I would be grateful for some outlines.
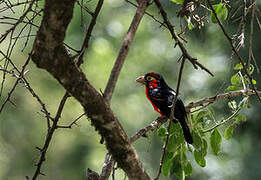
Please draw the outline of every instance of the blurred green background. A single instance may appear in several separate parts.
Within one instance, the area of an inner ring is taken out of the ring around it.
[[[143,87],[135,82],[136,77],[152,71],[162,74],[170,86],[175,88],[177,80],[179,65],[177,61],[181,54],[179,48],[173,48],[174,43],[167,29],[162,27],[148,16],[144,16],[136,35],[118,81],[112,100],[112,108],[129,137],[139,129],[147,125],[158,116],[145,96]],[[0,115],[0,179],[16,180],[23,179],[27,176],[31,177],[35,169],[34,164],[38,161],[39,153],[35,147],[43,145],[46,133],[46,121],[38,103],[21,83],[19,84],[12,97],[16,107],[9,103],[5,107],[4,111]],[[215,78],[200,70],[195,70],[190,63],[186,63],[182,79],[181,90],[181,96],[185,104],[223,92],[230,83],[230,77],[234,74],[233,65],[238,63],[237,59],[231,57],[231,49],[219,28],[216,24],[209,23],[200,30],[196,29],[188,32],[186,38],[188,42],[186,46],[190,54],[215,73]],[[210,153],[207,157],[207,167],[201,168],[195,162],[191,154],[189,154],[193,167],[193,176],[186,178],[192,180],[196,179],[205,180],[234,180],[259,179],[261,175],[261,132],[261,120],[260,104],[253,95],[251,99],[252,108],[244,112],[248,118],[247,122],[238,126],[235,130],[233,139],[222,142],[222,154],[217,157]],[[40,176],[39,179],[84,179],[87,167],[100,173],[107,150],[104,145],[99,143],[100,137],[85,116],[71,129],[58,129],[55,133],[47,154],[42,170],[47,176]],[[118,53],[122,41],[135,12],[135,8],[123,0],[106,0],[104,4],[91,38],[90,45],[84,57],[84,63],[81,67],[89,80],[97,90],[104,90],[112,67]],[[26,76],[31,86],[40,97],[53,116],[56,112],[58,105],[65,91],[46,71],[37,68],[31,61]],[[155,131],[148,133],[148,138],[142,138],[135,142],[134,145],[147,171],[152,177],[156,176],[162,151],[163,144]],[[85,35],[85,29],[90,21],[90,16],[83,15],[83,27],[81,27],[81,15],[79,6],[75,6],[74,17],[68,30],[65,42],[76,49],[80,49]],[[67,102],[60,121],[60,125],[67,125],[79,116],[83,111],[82,107],[71,97]],[[33,37],[24,52],[20,52],[26,39],[21,39],[17,45],[11,58],[21,68],[33,43]],[[258,62],[261,55],[261,38],[260,31],[255,21],[253,51]],[[213,104],[217,118],[228,117],[227,99]],[[177,6],[171,2],[163,1],[164,6],[168,11],[171,20],[179,30],[178,18],[176,18]],[[8,75],[0,102],[2,104],[16,79]],[[229,22],[224,24],[230,33],[236,32],[237,24]],[[148,11],[156,16],[160,15],[153,4]],[[254,76],[260,89],[261,76],[255,72]],[[116,170],[117,179],[123,179],[124,175],[123,171]],[[248,46],[240,52],[244,58],[248,57]],[[91,1],[85,4],[93,10],[97,1]],[[0,45],[1,50],[6,51],[9,40]],[[15,16],[19,16],[22,12],[22,8],[17,8]],[[9,26],[1,25],[0,29],[2,34]],[[0,15],[13,15],[9,10]],[[162,176],[162,179],[175,179],[175,177],[166,178]],[[0,61],[1,66],[4,61]]]

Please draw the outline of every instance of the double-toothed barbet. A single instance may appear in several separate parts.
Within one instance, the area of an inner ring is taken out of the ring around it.
[[[148,98],[154,108],[154,110],[161,114],[161,116],[169,118],[171,113],[171,108],[174,98],[176,94],[174,90],[168,86],[163,78],[160,74],[152,72],[151,72],[137,78],[136,81],[137,82],[144,84],[146,87],[145,93],[147,98]],[[193,140],[188,126],[185,120],[187,116],[186,117],[186,112],[185,107],[183,103],[180,98],[177,98],[174,111],[174,116],[178,121],[182,127],[185,140],[190,144],[192,144]]]

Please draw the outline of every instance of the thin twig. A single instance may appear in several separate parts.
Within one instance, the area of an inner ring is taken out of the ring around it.
[[[175,47],[177,44],[182,52],[183,56],[183,57],[189,60],[193,65],[196,70],[199,67],[203,70],[210,74],[212,76],[214,76],[212,72],[210,70],[200,63],[194,58],[190,56],[182,42],[179,39],[175,32],[173,27],[170,22],[167,16],[167,14],[163,8],[159,0],[154,0],[154,1],[160,12],[163,18],[165,23],[166,23],[169,30],[172,36],[172,37],[175,41]]]
[[[70,125],[65,126],[61,125],[57,125],[57,128],[72,128],[73,125],[77,125],[77,122],[85,115],[87,114],[85,113],[82,114],[69,124]]]
[[[80,66],[83,62],[83,56],[86,50],[87,48],[88,50],[89,41],[94,27],[96,23],[96,20],[99,14],[103,4],[104,0],[99,0],[96,7],[95,12],[93,13],[91,21],[87,30],[87,31],[84,42],[80,51],[79,55],[79,59],[77,63],[77,66]]]
[[[211,132],[211,131],[220,126],[226,123],[235,117],[239,112],[242,108],[238,108],[231,116],[226,119],[221,121],[222,122],[218,123],[212,127],[203,131],[203,133]]]
[[[158,180],[160,177],[162,169],[162,165],[163,165],[166,152],[166,149],[169,141],[170,131],[173,119],[174,119],[174,111],[176,103],[179,93],[180,86],[181,82],[182,74],[184,66],[185,60],[187,60],[183,57],[182,56],[182,60],[180,69],[178,77],[178,81],[176,91],[176,95],[174,97],[171,109],[170,119],[168,127],[168,132],[165,143],[164,144],[163,149],[163,153],[161,159],[159,168],[158,173],[155,179],[156,180]]]
[[[69,96],[70,95],[66,92],[61,101],[58,108],[55,118],[54,117],[53,123],[46,136],[45,142],[43,146],[43,147],[40,152],[41,154],[37,164],[36,165],[37,168],[36,169],[32,178],[32,180],[36,180],[37,178],[41,173],[41,167],[43,163],[45,160],[46,153],[50,144],[52,137],[55,131],[56,128],[57,130],[57,125],[64,107],[66,101]]]
[[[3,34],[1,35],[0,39],[0,43],[2,43],[10,32],[14,32],[13,31],[17,26],[18,24],[22,22],[25,17],[28,13],[29,12],[31,11],[33,5],[36,0],[32,0],[29,5],[29,6],[26,11],[25,11],[23,15],[21,15],[18,21],[9,29]]]
[[[218,24],[223,32],[223,33],[227,39],[230,44],[231,47],[233,51],[236,55],[241,64],[242,64],[244,71],[247,76],[252,87],[255,92],[257,97],[258,97],[258,98],[261,103],[261,97],[259,96],[255,86],[252,81],[253,79],[251,75],[250,75],[244,62],[242,58],[239,54],[235,47],[234,47],[232,39],[230,37],[226,31],[218,16],[217,15],[217,14],[210,2],[210,0],[207,0],[207,2],[212,12],[217,20]]]

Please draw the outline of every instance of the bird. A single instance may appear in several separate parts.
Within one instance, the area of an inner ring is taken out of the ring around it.
[[[162,117],[170,118],[172,104],[175,96],[176,96],[176,92],[171,88],[168,86],[163,77],[163,76],[158,73],[152,72],[151,72],[137,78],[136,82],[140,83],[146,86],[145,91],[146,96],[151,103],[155,111],[159,113]],[[185,140],[190,144],[194,143],[193,142],[193,139],[188,126],[185,120],[187,118],[186,111],[185,107],[181,99],[178,97],[175,105],[173,122],[178,122],[174,119],[177,119],[180,124],[182,128]]]

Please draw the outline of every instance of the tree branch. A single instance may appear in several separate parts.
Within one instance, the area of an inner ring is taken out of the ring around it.
[[[238,59],[242,65],[245,73],[247,76],[252,87],[255,92],[255,93],[261,103],[261,97],[259,96],[255,86],[252,81],[253,79],[251,75],[250,75],[244,62],[242,58],[239,54],[235,47],[234,47],[232,39],[230,37],[226,31],[219,18],[217,15],[217,14],[210,2],[210,0],[207,0],[207,2],[212,12],[217,20],[218,24],[220,27],[224,35],[228,41],[232,49],[232,50],[236,55]]]
[[[136,13],[134,17],[126,35],[123,41],[119,52],[111,72],[109,80],[105,89],[104,96],[108,103],[110,101],[117,82],[121,69],[129,51],[130,46],[132,42],[138,27],[143,16],[147,7],[148,7],[149,0],[144,0],[137,8]]]
[[[255,91],[251,90],[247,90],[241,89],[243,90],[229,92],[227,93],[220,94],[210,97],[205,98],[196,102],[192,102],[190,103],[186,106],[186,110],[187,112],[191,110],[190,109],[200,106],[202,106],[207,103],[212,103],[218,100],[223,99],[229,99],[236,96],[240,96],[245,95],[249,96],[255,94]],[[257,91],[258,94],[261,95],[261,91]]]
[[[113,68],[111,72],[110,77],[107,83],[107,85],[105,89],[104,95],[103,95],[107,102],[110,103],[111,98],[116,85],[117,80],[124,62],[126,58],[129,51],[130,46],[134,37],[141,20],[145,13],[148,5],[148,0],[144,1],[138,6],[135,14],[123,41],[119,52]],[[109,177],[113,167],[114,161],[112,157],[109,161],[109,159],[105,157],[104,166],[103,164],[102,172],[100,176],[100,180],[107,180]],[[108,156],[107,154],[106,157]]]
[[[92,18],[88,28],[87,31],[83,45],[80,51],[79,61],[78,59],[77,65],[80,66],[83,62],[83,56],[87,48],[88,48],[89,42],[91,35],[91,34],[96,23],[96,20],[102,7],[104,0],[99,0],[96,7],[95,11],[92,15]]]
[[[233,97],[245,95],[249,96],[254,95],[255,95],[255,92],[252,90],[242,90],[238,91],[235,91],[227,93],[216,95],[217,96],[208,97],[198,101],[189,103],[186,107],[186,111],[188,112],[193,108],[199,107],[202,106],[207,103],[213,103],[218,100],[225,99],[229,99]],[[147,126],[138,130],[135,134],[130,137],[130,140],[132,143],[141,137],[145,134],[150,131],[152,131],[163,124],[168,120],[161,117],[159,117]],[[258,94],[261,95],[261,91],[258,91]]]
[[[171,34],[173,39],[174,39],[176,43],[175,46],[178,45],[181,51],[182,51],[183,57],[189,60],[193,65],[195,69],[198,69],[198,66],[203,70],[210,74],[212,76],[214,76],[213,73],[200,63],[194,58],[190,56],[182,42],[180,41],[178,37],[175,33],[174,29],[169,20],[167,16],[167,14],[163,8],[159,0],[154,0],[154,1],[160,12],[163,18],[165,23],[166,23],[169,30]]]
[[[60,1],[50,0],[46,0],[43,19],[41,25],[34,43],[32,59],[39,68],[45,69],[56,78],[59,82],[83,107],[86,113],[91,120],[92,124],[105,140],[107,148],[117,162],[118,166],[124,170],[130,179],[150,179],[143,167],[134,148],[132,146],[126,134],[117,119],[114,115],[109,106],[99,92],[95,90],[93,86],[89,82],[82,71],[77,66],[68,54],[63,45],[66,30],[70,22],[72,17],[75,0],[66,0]],[[146,6],[145,1],[141,6]]]

